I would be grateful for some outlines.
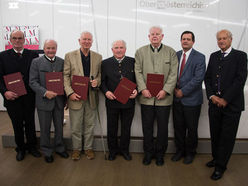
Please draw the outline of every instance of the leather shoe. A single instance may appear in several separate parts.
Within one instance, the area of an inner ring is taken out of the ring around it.
[[[130,153],[126,152],[122,152],[121,154],[125,160],[129,160],[128,161],[132,160],[132,155],[131,157]]]
[[[69,154],[65,151],[63,152],[56,152],[56,154],[57,154],[63,158],[67,159],[69,156]]]
[[[215,167],[215,163],[216,163],[214,159],[206,163],[206,166],[210,168]]]
[[[194,158],[195,157],[191,155],[187,155],[184,159],[183,163],[186,164],[191,164],[193,162]]]
[[[41,153],[36,149],[32,149],[28,151],[30,152],[29,153],[33,156],[39,158],[37,157],[41,157]]]
[[[211,179],[214,180],[218,180],[222,178],[223,174],[223,172],[221,171],[215,170],[211,176]]]
[[[16,157],[17,162],[18,161],[22,161],[24,159],[25,155],[25,151],[18,151]]]
[[[108,160],[112,161],[116,159],[116,153],[109,153]]]
[[[145,154],[144,158],[143,159],[143,164],[145,165],[149,165],[150,164],[152,160],[152,156],[149,154]]]
[[[183,153],[181,152],[177,152],[172,156],[171,160],[175,162],[175,161],[179,161],[183,156]]]
[[[52,155],[50,156],[45,156],[45,160],[47,163],[51,163],[55,160],[54,159]]]
[[[157,157],[156,160],[156,165],[158,166],[162,166],[164,163],[164,158],[162,157]]]

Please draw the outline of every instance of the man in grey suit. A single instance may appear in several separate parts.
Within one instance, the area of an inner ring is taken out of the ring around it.
[[[206,68],[205,60],[205,56],[192,48],[195,41],[195,37],[193,32],[189,31],[184,31],[181,35],[181,45],[183,50],[178,51],[177,55],[179,63],[178,70],[178,78],[176,87],[174,91],[173,110],[173,118],[175,139],[176,149],[176,153],[172,156],[172,161],[179,161],[185,155],[184,162],[185,164],[189,164],[193,162],[194,157],[196,153],[197,144],[198,140],[198,122],[200,114],[201,108],[201,104],[203,103],[202,82],[203,81]]]
[[[143,146],[145,154],[143,161],[143,165],[149,165],[154,155],[156,159],[156,165],[161,166],[164,164],[164,155],[166,151],[168,144],[168,123],[170,110],[173,100],[173,92],[176,84],[177,76],[177,71],[178,61],[175,50],[168,46],[161,43],[164,35],[160,27],[155,26],[150,28],[148,38],[149,36],[150,44],[142,47],[137,50],[135,56],[135,71],[136,79],[138,90],[141,94],[139,98],[139,101],[141,105],[142,125],[144,137],[144,144]],[[163,87],[155,97],[152,96],[146,85],[147,75],[148,73],[159,74],[163,74],[164,78]],[[155,117],[157,120],[157,127],[158,125],[156,143],[153,136],[153,132]]]
[[[30,79],[29,83],[31,88],[35,91],[36,95],[36,105],[38,113],[39,120],[40,126],[40,144],[41,150],[45,157],[45,162],[49,163],[53,162],[53,147],[50,143],[50,131],[52,119],[54,124],[55,130],[54,144],[55,152],[59,155],[64,158],[68,158],[69,156],[65,149],[63,141],[63,125],[64,115],[65,95],[58,95],[54,92],[46,89],[46,80],[45,76],[46,72],[63,72],[64,60],[56,56],[57,46],[56,41],[52,40],[46,40],[44,44],[44,53],[46,54],[41,57],[34,59],[31,65],[30,74]]]

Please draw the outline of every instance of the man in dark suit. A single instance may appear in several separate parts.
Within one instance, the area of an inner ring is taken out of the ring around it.
[[[134,82],[135,82],[134,63],[135,62],[134,58],[129,57],[125,56],[126,49],[126,45],[125,41],[121,40],[113,41],[112,47],[112,51],[114,56],[103,61],[101,67],[102,78],[101,81],[101,89],[106,97],[107,119],[107,137],[109,152],[108,160],[114,160],[117,154],[121,153],[125,160],[131,160],[131,156],[129,152],[130,132],[132,121],[134,114],[135,98],[137,94],[137,90],[134,90],[126,104],[123,104],[117,101],[115,96],[113,93],[120,81],[122,77],[125,77]],[[118,145],[118,125],[119,115],[121,120],[121,130],[120,145]]]
[[[45,161],[50,164],[54,159],[52,154],[53,152],[53,147],[50,143],[50,131],[52,119],[54,124],[55,130],[54,144],[55,152],[59,155],[64,158],[68,158],[69,156],[65,149],[63,141],[63,125],[64,115],[65,95],[58,95],[54,92],[46,89],[46,72],[63,72],[64,60],[59,57],[55,56],[57,49],[57,42],[53,40],[46,40],[44,44],[44,55],[38,58],[34,59],[31,65],[30,72],[30,78],[29,82],[31,88],[35,91],[36,95],[36,103],[41,131],[40,140],[40,145],[42,153],[45,155]]]
[[[192,48],[195,41],[195,37],[193,32],[189,31],[184,31],[181,35],[181,45],[183,50],[177,52],[178,62],[179,60],[178,74],[178,78],[177,85],[174,91],[173,112],[173,118],[176,149],[176,153],[172,157],[172,161],[179,161],[185,155],[184,163],[188,164],[192,163],[195,155],[198,141],[198,123],[201,110],[201,104],[203,103],[202,82],[204,78],[206,67],[205,60],[205,56]]]
[[[32,51],[23,48],[25,41],[24,35],[22,31],[16,30],[11,33],[10,38],[13,48],[9,50],[0,53],[0,91],[4,99],[4,105],[12,122],[13,127],[15,136],[15,140],[17,147],[16,149],[17,153],[16,157],[17,161],[23,160],[25,155],[25,151],[28,150],[33,156],[37,157],[41,156],[40,152],[36,150],[36,142],[35,123],[34,119],[35,101],[35,94],[29,86],[29,72],[31,63],[34,58],[38,57],[38,54]],[[4,75],[15,73],[16,72],[21,72],[23,79],[27,91],[27,95],[19,96],[14,92],[7,90],[3,78]],[[26,144],[24,138],[24,130],[26,137]]]
[[[211,54],[204,81],[205,81],[207,97],[209,100],[209,118],[213,161],[212,160],[205,165],[211,167],[216,167],[212,175],[211,174],[211,179],[216,180],[220,179],[226,169],[226,167],[232,153],[238,128],[241,113],[244,109],[244,87],[247,75],[247,54],[241,51],[233,49],[231,46],[232,40],[232,35],[230,31],[226,30],[222,30],[217,33],[217,42],[220,50]]]

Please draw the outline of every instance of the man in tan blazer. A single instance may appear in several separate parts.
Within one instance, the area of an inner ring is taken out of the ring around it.
[[[148,35],[150,42],[150,44],[142,47],[137,50],[135,56],[135,71],[136,79],[138,90],[141,94],[139,98],[139,101],[141,105],[142,125],[144,138],[144,144],[143,146],[145,155],[143,161],[143,165],[149,165],[153,157],[157,158],[156,159],[156,164],[161,167],[164,163],[164,155],[166,151],[168,143],[168,122],[170,110],[170,106],[173,100],[173,92],[176,84],[177,78],[177,73],[178,61],[175,50],[168,46],[161,43],[164,35],[160,27],[151,27]],[[151,92],[146,88],[147,73],[158,74],[164,74],[164,82],[163,87],[155,97],[152,97]],[[154,141],[153,132],[155,118],[157,121],[157,135],[156,142]]]
[[[99,54],[90,50],[93,41],[91,32],[86,31],[81,33],[81,35],[79,39],[80,49],[70,52],[65,55],[64,68],[64,85],[66,94],[68,97],[68,103],[70,119],[71,126],[72,144],[73,149],[72,156],[73,160],[80,160],[80,153],[82,149],[82,134],[84,137],[84,149],[87,159],[94,159],[94,153],[92,147],[94,137],[93,133],[95,122],[96,109],[98,105],[98,95],[96,87],[99,87],[101,80],[101,66],[102,56]],[[81,100],[79,95],[74,92],[71,86],[71,82],[73,75],[85,76],[90,77],[91,80],[89,86],[87,100]]]

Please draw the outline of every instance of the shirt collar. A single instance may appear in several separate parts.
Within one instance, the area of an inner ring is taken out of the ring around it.
[[[55,61],[55,57],[56,57],[55,55],[52,59],[48,57],[48,56],[44,54],[45,57],[50,61]]]
[[[225,57],[226,56],[231,52],[232,48],[231,45],[226,51],[222,51],[221,49],[221,53],[225,53]]]
[[[24,48],[20,51],[18,51],[13,48],[13,49],[16,53],[20,53],[23,54]]]
[[[119,63],[121,63],[125,57],[126,56],[122,57],[124,58],[118,59],[114,57]]]
[[[162,42],[158,48],[157,47],[157,51],[158,53],[161,49],[163,45]],[[150,46],[153,52],[155,52],[155,47],[150,44]]]
[[[188,56],[189,56],[192,50],[192,48],[186,52],[182,51],[182,56],[183,54],[184,53],[185,53],[187,57]]]

